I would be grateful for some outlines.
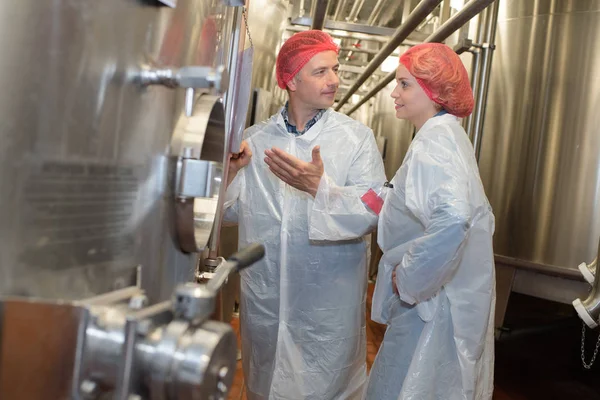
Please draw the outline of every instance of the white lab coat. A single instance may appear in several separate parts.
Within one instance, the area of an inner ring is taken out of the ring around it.
[[[384,253],[380,263],[372,309],[372,320],[388,324],[383,342],[372,368],[366,396],[370,400],[486,400],[492,398],[494,353],[493,330],[495,298],[495,275],[492,242],[494,218],[480,179],[472,146],[455,116],[447,114],[429,119],[417,133],[400,168],[392,180],[393,188],[387,189],[386,198],[379,220],[378,242]],[[393,293],[391,276],[396,267],[399,296]]]
[[[243,247],[253,242],[262,242],[267,250],[264,259],[241,272],[241,329],[243,365],[249,399],[311,399],[315,400],[360,399],[366,380],[366,337],[365,308],[367,275],[366,244],[363,236],[376,227],[377,217],[359,199],[365,192],[380,185],[385,179],[383,164],[371,130],[355,120],[329,109],[314,126],[298,138],[288,132],[280,112],[268,120],[248,129],[245,136],[253,154],[250,164],[238,173],[227,192],[225,220],[239,224],[239,246]],[[312,148],[320,144],[325,173],[315,198],[284,183],[271,172],[264,160],[264,150],[275,146],[305,161],[311,161]]]

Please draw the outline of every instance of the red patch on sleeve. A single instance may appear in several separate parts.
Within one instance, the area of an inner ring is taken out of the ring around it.
[[[366,205],[374,212],[379,215],[384,204],[384,200],[375,193],[373,189],[369,189],[369,191],[364,194],[361,198],[365,205]]]

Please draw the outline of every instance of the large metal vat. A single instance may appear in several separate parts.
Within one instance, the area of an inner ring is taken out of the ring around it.
[[[500,6],[497,39],[488,98],[480,162],[481,176],[496,217],[495,253],[504,257],[503,262],[557,275],[578,277],[577,265],[583,261],[591,262],[596,255],[598,238],[600,234],[600,137],[598,129],[600,121],[598,94],[600,90],[600,53],[596,51],[600,37],[600,1],[569,1],[501,1]],[[563,301],[574,298],[564,293],[570,283],[566,286],[539,288],[537,295]],[[541,281],[539,277],[526,283],[522,280],[515,280],[521,290],[534,291]]]
[[[199,252],[204,251],[218,213],[227,142],[225,109],[220,98],[225,92],[229,75],[223,67],[233,64],[236,33],[242,28],[240,1],[188,0],[54,0],[46,2],[25,1],[0,4],[0,137],[0,375],[0,399],[193,399],[202,400],[226,398],[233,381],[236,362],[236,337],[229,325],[211,320],[220,288],[230,274],[262,258],[265,249],[257,244],[227,261],[219,259],[212,278],[206,285],[192,282]]]
[[[143,285],[153,302],[167,297],[176,283],[192,279],[195,257],[182,253],[174,239],[172,210],[173,160],[168,157],[172,132],[183,110],[184,90],[152,86],[144,88],[134,82],[143,64],[165,67],[200,65],[215,67],[225,63],[227,38],[231,33],[224,30],[226,8],[221,2],[179,0],[175,9],[160,6],[160,1],[115,0],[43,1],[25,0],[0,4],[0,79],[2,90],[0,94],[0,214],[1,225],[0,293],[50,298],[74,299],[101,293],[131,284],[140,265]]]

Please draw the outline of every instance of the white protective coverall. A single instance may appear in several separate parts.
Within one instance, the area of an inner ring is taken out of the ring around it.
[[[383,165],[372,131],[360,123],[329,108],[315,125],[298,138],[287,132],[281,112],[246,131],[245,137],[253,154],[250,164],[239,172],[227,190],[225,221],[239,223],[239,248],[254,242],[264,243],[266,253],[264,259],[241,272],[241,322],[242,356],[249,399],[311,399],[315,400],[360,399],[366,383],[366,334],[365,311],[367,275],[366,242],[364,238],[377,224],[377,216],[361,202],[361,196],[371,188],[377,188],[385,178]],[[264,160],[264,150],[277,147],[304,161],[312,161],[312,148],[320,145],[325,171],[315,198],[284,183],[271,172]]]
[[[492,398],[494,353],[493,330],[495,298],[495,275],[492,242],[494,218],[480,179],[471,143],[455,116],[447,114],[429,119],[417,133],[400,168],[392,180],[393,188],[388,188],[378,227],[378,242],[384,253],[380,262],[372,309],[372,320],[389,325],[371,372],[366,397],[370,400],[479,400]],[[394,294],[391,278],[394,267],[399,295]]]

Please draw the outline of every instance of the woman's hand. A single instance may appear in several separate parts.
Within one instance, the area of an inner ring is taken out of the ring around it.
[[[393,290],[396,295],[399,295],[398,289],[396,285],[396,269],[394,268],[392,272],[392,284]]]

